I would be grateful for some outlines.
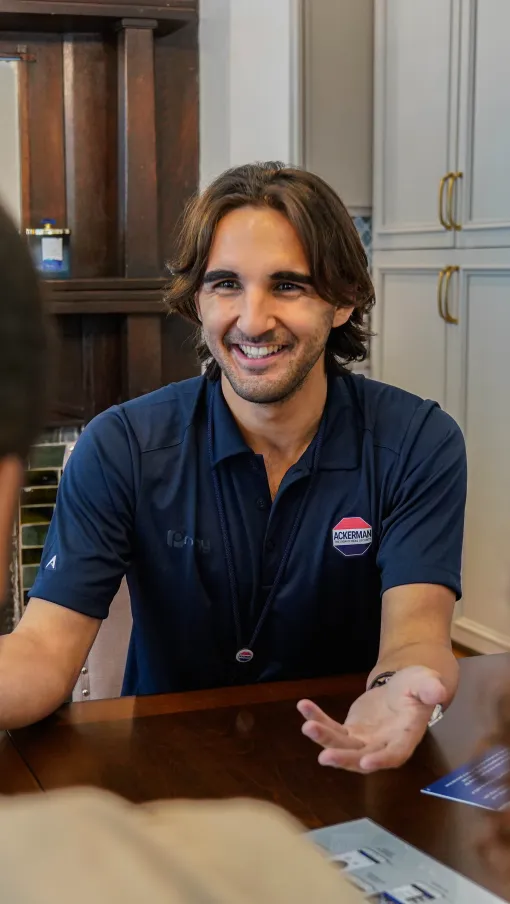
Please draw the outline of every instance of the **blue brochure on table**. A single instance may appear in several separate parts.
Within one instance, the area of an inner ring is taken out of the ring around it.
[[[461,802],[491,810],[498,811],[510,806],[510,751],[502,746],[491,749],[481,757],[459,768],[445,777],[423,789],[423,793]]]

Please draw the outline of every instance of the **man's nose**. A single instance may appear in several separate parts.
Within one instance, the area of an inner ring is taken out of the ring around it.
[[[244,292],[242,297],[240,310],[237,322],[238,329],[246,336],[254,338],[274,329],[276,325],[276,318],[272,310],[273,302],[272,294],[261,288],[253,288]]]

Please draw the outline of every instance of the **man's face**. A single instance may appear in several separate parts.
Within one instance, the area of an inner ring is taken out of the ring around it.
[[[335,308],[318,296],[311,282],[310,269],[299,237],[284,215],[267,207],[258,208],[246,206],[228,213],[218,224],[209,256],[204,282],[197,298],[197,305],[207,346],[237,395],[250,402],[266,404],[284,401],[299,389],[314,367],[324,367],[324,349],[331,329],[345,323],[353,308]]]

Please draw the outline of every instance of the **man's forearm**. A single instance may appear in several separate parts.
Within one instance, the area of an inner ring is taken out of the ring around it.
[[[455,694],[458,685],[459,673],[458,664],[450,646],[430,643],[413,643],[387,652],[379,658],[368,679],[367,688],[376,676],[384,672],[398,671],[409,666],[424,666],[438,672],[447,691],[448,697],[445,706],[449,705]]]
[[[19,728],[40,720],[58,708],[69,694],[69,688],[49,657],[45,657],[28,636],[14,633],[0,637],[0,730]]]

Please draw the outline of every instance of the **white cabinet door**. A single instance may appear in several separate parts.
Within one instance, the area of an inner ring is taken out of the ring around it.
[[[468,460],[468,497],[463,570],[463,599],[459,604],[453,632],[454,639],[480,652],[494,652],[510,649],[510,321],[510,262],[505,266],[463,266],[457,284],[459,303],[452,299],[453,313],[458,313],[459,325],[448,332],[448,357],[460,375],[458,400],[451,401],[465,435]]]
[[[395,263],[391,254],[375,255],[373,275],[377,300],[373,318],[373,328],[376,336],[373,342],[371,360],[373,377],[421,396],[435,400],[444,408],[446,401],[446,354],[447,326],[438,309],[438,288],[440,269],[436,264],[430,265]]]
[[[458,201],[457,206],[462,229],[457,235],[457,246],[462,247],[487,247],[510,246],[510,180],[509,175],[510,153],[510,54],[508,48],[508,37],[510,33],[510,2],[506,0],[464,0],[462,17],[461,94],[459,129],[459,170],[463,172],[463,178],[457,182]]]
[[[440,179],[456,168],[457,150],[458,85],[460,30],[460,0],[377,0],[375,7],[375,82],[374,147],[374,249],[411,248],[445,248],[454,246],[455,231],[445,229],[439,220],[438,199]]]

